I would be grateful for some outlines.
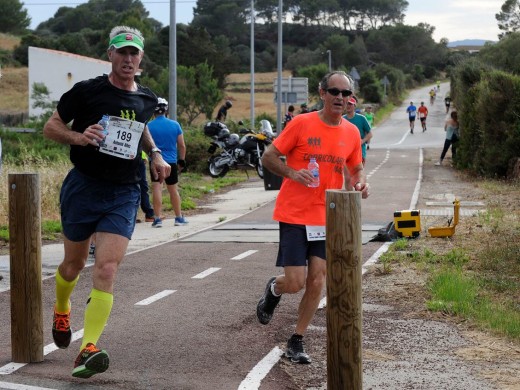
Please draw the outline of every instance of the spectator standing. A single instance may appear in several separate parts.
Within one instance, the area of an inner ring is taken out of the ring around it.
[[[307,103],[302,103],[300,106],[300,114],[308,113],[309,112]]]
[[[363,167],[365,164],[366,156],[366,152],[367,142],[369,142],[372,137],[371,128],[365,116],[361,114],[355,112],[357,103],[357,98],[352,95],[348,100],[346,108],[346,113],[343,117],[356,126],[359,131],[361,140],[362,150],[362,159]]]
[[[218,109],[216,120],[220,122],[224,122],[226,119],[228,110],[232,107],[232,102],[229,100],[228,100]]]
[[[446,122],[444,127],[446,134],[444,145],[439,161],[434,165],[438,166],[442,165],[442,163],[448,150],[451,145],[452,151],[452,159],[455,159],[456,155],[456,150],[458,141],[460,136],[459,129],[458,115],[456,111],[452,111],[449,118]]]
[[[451,102],[451,98],[449,93],[445,96],[444,103],[445,101],[446,113],[448,113],[450,108]]]
[[[407,107],[406,112],[408,113],[410,128],[410,133],[413,134],[414,132],[414,126],[416,118],[417,110],[416,106],[412,103],[414,102],[410,102],[410,105]]]
[[[107,53],[111,66],[110,74],[77,83],[61,97],[56,110],[44,126],[44,135],[57,142],[70,145],[70,159],[74,166],[64,180],[60,195],[61,219],[64,237],[64,257],[56,272],[56,302],[54,308],[52,335],[57,348],[67,348],[71,342],[72,332],[70,324],[71,296],[88,256],[91,237],[95,232],[96,240],[95,259],[92,272],[93,287],[90,292],[84,316],[84,332],[79,354],[74,364],[72,376],[84,378],[106,371],[109,365],[109,354],[96,346],[110,315],[113,304],[113,293],[116,274],[134,230],[140,194],[139,183],[139,168],[142,150],[153,156],[152,176],[161,181],[170,174],[170,166],[164,162],[158,149],[155,145],[146,125],[157,104],[157,98],[150,90],[135,82],[134,78],[144,55],[144,38],[138,30],[124,26],[116,26],[110,33]],[[106,114],[112,116],[108,122],[108,133],[98,121]],[[114,152],[121,143],[126,144],[120,154]],[[121,135],[125,136],[125,143],[121,142]]]
[[[293,105],[289,105],[287,113],[285,114],[284,123],[284,128],[294,117],[294,111],[295,109]]]
[[[326,275],[325,238],[325,190],[330,189],[341,189],[344,183],[347,188],[361,191],[363,199],[369,195],[369,188],[363,168],[358,129],[342,118],[348,98],[351,94],[352,79],[343,71],[334,71],[326,75],[321,81],[319,87],[319,95],[324,104],[322,110],[303,115],[296,116],[265,152],[261,161],[268,170],[284,178],[275,206],[273,218],[279,221],[280,229],[280,242],[276,266],[284,267],[283,274],[269,279],[257,307],[257,319],[264,325],[269,323],[283,293],[294,294],[306,288],[298,308],[298,316],[294,333],[288,340],[285,355],[293,362],[303,364],[311,363],[311,359],[305,351],[303,337],[316,312],[325,282]],[[319,165],[319,187],[310,187],[314,182],[313,174],[307,169],[311,157],[316,159]],[[307,229],[311,225],[318,227],[315,236],[322,236],[317,240],[308,240]],[[286,155],[286,164],[279,158]],[[343,177],[346,171],[349,177]]]
[[[427,130],[426,126],[426,122],[428,114],[428,110],[426,106],[425,107],[424,102],[421,102],[421,104],[417,111],[418,111],[420,120],[422,127],[423,132]]]
[[[166,117],[168,110],[168,103],[164,98],[159,98],[158,104],[155,110],[155,119],[148,124],[150,132],[156,144],[162,151],[163,158],[171,166],[171,172],[169,176],[165,178],[165,181],[175,215],[175,226],[187,225],[188,221],[183,216],[181,212],[181,198],[178,189],[179,173],[186,168],[185,158],[186,152],[186,147],[182,129],[179,123]],[[162,208],[162,183],[152,178],[153,201],[155,218],[151,227],[162,227],[162,222],[161,216]]]

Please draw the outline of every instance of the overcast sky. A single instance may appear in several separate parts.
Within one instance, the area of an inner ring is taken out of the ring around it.
[[[436,28],[433,37],[438,43],[441,38],[447,38],[451,42],[466,39],[476,39],[497,40],[499,31],[495,17],[506,0],[408,0],[409,5],[406,12],[405,23],[409,25],[416,25],[422,21]],[[32,20],[31,28],[36,28],[38,24],[52,17],[60,6],[74,7],[88,0],[22,0]],[[170,24],[170,0],[141,0],[152,17],[158,20],[166,26]],[[177,23],[190,23],[193,15],[193,9],[196,5],[196,0],[176,0],[176,15]]]

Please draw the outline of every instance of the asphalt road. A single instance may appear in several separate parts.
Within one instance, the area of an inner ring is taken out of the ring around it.
[[[0,389],[198,389],[238,389],[252,368],[276,346],[283,347],[294,326],[296,309],[300,295],[284,297],[270,326],[262,326],[257,322],[255,308],[268,278],[280,272],[273,266],[278,246],[274,239],[254,240],[247,238],[255,228],[244,229],[244,225],[260,227],[270,238],[272,202],[242,217],[205,232],[201,232],[135,253],[127,255],[118,275],[113,311],[99,345],[110,353],[111,361],[109,370],[88,380],[71,378],[73,362],[79,351],[79,341],[74,341],[68,350],[58,350],[47,353],[43,362],[19,367],[11,363],[10,318],[10,291],[0,293],[0,374]],[[372,189],[370,198],[362,202],[362,221],[364,226],[381,226],[393,220],[393,211],[414,208],[420,188],[422,148],[441,147],[444,141],[445,110],[443,100],[447,85],[443,84],[437,102],[429,107],[428,130],[423,133],[417,121],[414,135],[409,134],[408,120],[405,110],[411,100],[418,104],[422,99],[426,100],[429,87],[414,91],[406,102],[382,124],[376,124],[368,155],[366,168]],[[86,268],[72,297],[72,327],[77,332],[82,323],[86,297],[91,289],[91,268]],[[43,281],[44,333],[46,347],[52,348],[51,330],[54,283],[52,278]],[[260,389],[277,389],[278,382],[276,366],[261,384]],[[367,261],[382,243],[369,243],[363,246],[363,257]],[[232,234],[239,237],[230,242],[218,238]],[[259,388],[252,385],[246,389]]]

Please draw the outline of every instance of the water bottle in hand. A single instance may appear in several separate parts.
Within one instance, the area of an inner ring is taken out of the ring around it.
[[[309,163],[308,165],[308,169],[313,175],[313,182],[307,186],[311,187],[319,187],[320,183],[319,172],[319,166],[315,158],[311,158]]]
[[[101,120],[97,123],[103,127],[103,134],[106,136],[108,133],[109,115],[105,115],[107,114],[103,115],[101,119]],[[105,143],[105,138],[103,138],[103,140],[99,142],[99,147],[107,145]]]

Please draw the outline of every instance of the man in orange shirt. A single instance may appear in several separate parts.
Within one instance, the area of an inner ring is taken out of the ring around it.
[[[363,199],[369,196],[369,189],[363,169],[360,138],[358,129],[341,116],[351,95],[352,78],[342,71],[335,71],[326,75],[320,82],[319,93],[324,105],[322,110],[295,117],[262,156],[262,162],[269,171],[284,178],[275,206],[273,218],[279,221],[280,231],[280,242],[276,265],[284,268],[284,274],[270,278],[266,286],[264,293],[257,306],[257,318],[264,325],[269,323],[283,293],[294,294],[305,288],[305,292],[299,305],[297,322],[294,334],[288,340],[285,355],[295,363],[307,364],[312,361],[303,348],[303,336],[318,307],[326,277],[326,265],[325,224],[326,220],[325,193],[326,189],[341,189],[345,182],[345,188],[361,191]],[[308,167],[311,158],[315,158],[319,166],[319,187],[312,186],[315,179]],[[281,161],[280,156],[286,156],[286,165]]]
[[[428,110],[426,106],[425,107],[424,102],[421,102],[421,104],[417,111],[418,111],[423,131],[423,132],[427,130],[426,127],[426,121],[428,114]]]

